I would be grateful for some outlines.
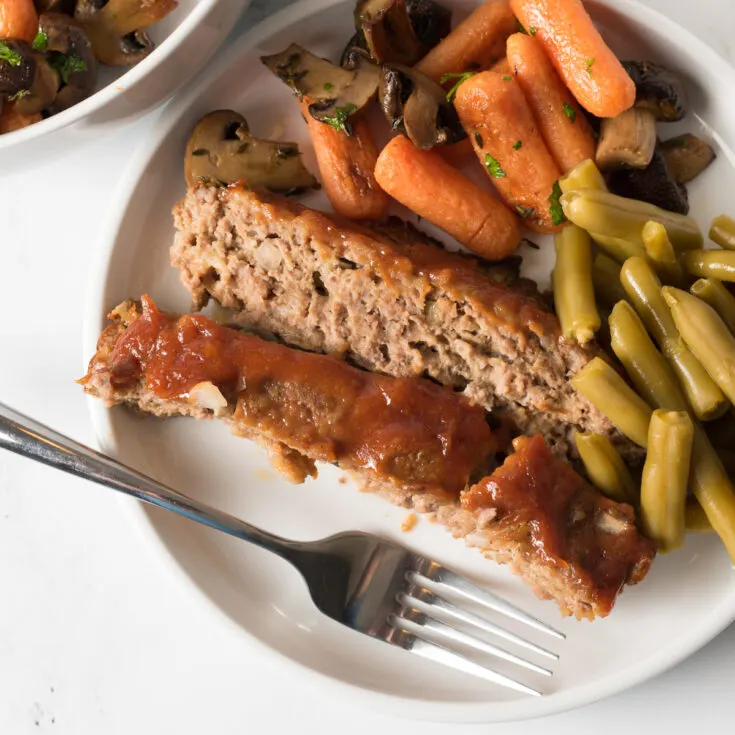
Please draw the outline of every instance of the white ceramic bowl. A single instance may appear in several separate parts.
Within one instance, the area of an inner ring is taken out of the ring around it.
[[[177,9],[149,30],[157,48],[139,64],[129,69],[101,68],[98,90],[84,101],[65,111],[22,130],[0,136],[0,162],[5,168],[48,156],[139,117],[166,100],[195,75],[207,62],[223,41],[244,9],[250,4],[250,0],[180,0]]]

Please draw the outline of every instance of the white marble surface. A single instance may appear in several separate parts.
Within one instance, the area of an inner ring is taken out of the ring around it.
[[[354,735],[382,733],[445,735],[458,728],[396,721],[368,712],[351,711],[324,690],[304,690],[300,680],[254,650],[199,606],[150,559],[111,493],[7,454],[0,454],[0,735],[46,732],[79,735],[297,732],[331,735],[347,730]],[[0,399],[83,441],[93,441],[85,406],[73,381],[83,373],[80,334],[88,269],[102,216],[129,155],[153,121],[149,117],[117,136],[15,172],[0,172],[0,279],[5,307],[0,313]],[[732,731],[735,672],[735,626],[687,662],[639,688],[583,709],[531,723],[465,727],[462,732],[536,735],[589,730],[601,735],[623,731]],[[715,48],[735,62],[731,33],[735,11],[723,0],[645,0],[705,38]],[[240,28],[289,2],[256,2]]]

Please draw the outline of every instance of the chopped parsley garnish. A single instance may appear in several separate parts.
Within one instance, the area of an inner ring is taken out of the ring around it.
[[[489,154],[485,154],[485,165],[489,173],[492,178],[505,178],[507,175],[503,169],[498,161]]]
[[[529,27],[529,33],[531,36],[535,36],[537,33],[537,28],[535,27]]]
[[[586,59],[586,70],[590,77],[594,77],[593,76],[592,68],[595,63],[596,59],[594,58],[590,58]]]
[[[332,91],[334,87],[334,86],[332,83],[328,82],[324,84],[323,87],[325,91]]]
[[[527,31],[521,22],[518,19],[517,24],[518,30],[522,33],[528,35]]]
[[[70,55],[70,56],[57,52],[50,52],[48,56],[48,62],[59,74],[63,83],[67,85],[72,74],[87,71],[87,64],[81,57]]]
[[[526,219],[532,217],[535,213],[535,207],[529,207],[521,205],[516,205],[515,209],[517,213],[521,218]]]
[[[38,32],[32,44],[33,49],[40,52],[45,52],[48,48],[48,35],[43,29],[39,28]]]
[[[13,102],[23,99],[31,94],[30,90],[26,89],[21,89],[16,93],[8,97],[8,101]]]
[[[513,149],[517,151],[517,150],[521,149],[523,144],[521,140],[517,140],[513,145]]]
[[[461,84],[476,74],[478,72],[472,71],[469,71],[461,73],[447,73],[441,76],[439,81],[442,86],[447,82],[453,79],[457,80],[448,92],[446,96],[448,101],[452,101],[454,98]]]
[[[510,81],[512,80],[512,76],[508,75],[503,75],[502,80],[505,81]]]
[[[549,213],[550,212],[553,226],[560,225],[567,221],[560,200],[562,193],[560,186],[559,181],[555,181],[552,192],[548,200],[550,205]]]
[[[567,103],[564,103],[563,108],[564,113],[570,120],[573,124],[576,120],[577,113],[575,109]]]
[[[342,107],[336,107],[334,111],[334,115],[324,118],[322,121],[339,131],[351,135],[352,131],[351,127],[348,122],[349,115],[356,110],[357,106],[351,103],[347,103]]]
[[[9,46],[6,41],[0,41],[0,61],[3,61],[14,67],[20,66],[22,62],[22,55],[17,51]]]
[[[484,146],[484,142],[482,137],[480,133],[476,131],[475,136],[475,140],[478,146],[478,147],[482,148]]]

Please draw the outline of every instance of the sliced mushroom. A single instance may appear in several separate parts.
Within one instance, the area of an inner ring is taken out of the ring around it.
[[[689,207],[687,188],[677,182],[669,169],[661,148],[657,147],[650,165],[642,170],[631,169],[615,171],[609,178],[609,185],[611,190],[618,195],[651,203],[666,210],[688,215]]]
[[[661,143],[662,152],[673,177],[680,184],[685,184],[693,180],[709,166],[716,158],[716,153],[711,145],[692,134],[683,134]]]
[[[39,29],[46,37],[46,58],[50,67],[59,74],[60,88],[53,101],[46,109],[51,114],[55,114],[68,108],[87,98],[95,91],[97,82],[97,63],[88,39],[82,27],[69,16],[59,13],[44,13],[39,18]]]
[[[235,111],[222,110],[209,113],[196,124],[187,144],[185,162],[185,176],[187,185],[191,186],[202,180],[225,184],[244,181],[251,189],[265,189],[281,193],[295,193],[317,187],[318,183],[303,165],[297,144],[271,141],[254,138],[250,133],[246,119]]]
[[[263,63],[301,98],[309,101],[309,112],[314,118],[351,134],[349,118],[368,104],[376,94],[380,79],[380,68],[371,61],[365,52],[354,46],[344,57],[346,68],[338,66],[309,52],[296,44],[292,44],[284,52],[260,58]]]
[[[59,72],[49,64],[43,55],[36,54],[36,71],[33,83],[27,93],[18,96],[15,104],[17,112],[22,115],[33,115],[51,107],[56,97],[61,83]]]
[[[154,47],[153,43],[144,30],[162,19],[177,7],[177,0],[77,0],[74,17],[82,24],[89,37],[96,57],[101,63],[111,66],[133,66],[150,54]]]
[[[36,71],[36,56],[31,46],[23,40],[0,40],[0,90],[0,95],[11,97],[24,93],[32,86]]]
[[[636,85],[637,92],[635,106],[653,112],[657,120],[665,122],[674,122],[682,119],[688,112],[688,96],[682,80],[677,74],[661,64],[650,62],[627,61],[622,64]]]
[[[465,138],[466,134],[460,123],[454,107],[447,101],[446,92],[430,78],[411,68],[397,64],[383,64],[379,96],[382,109],[394,129],[405,133],[418,149],[428,149],[438,145],[445,145],[455,143]]]
[[[374,59],[380,62],[398,63],[411,66],[416,63],[451,30],[451,11],[430,0],[358,0],[355,12],[355,25],[365,38],[369,52]]]
[[[656,120],[652,112],[645,109],[632,108],[613,118],[609,118],[601,120],[600,136],[596,153],[596,163],[601,170],[615,170],[621,168],[645,169],[653,158],[657,140]]]

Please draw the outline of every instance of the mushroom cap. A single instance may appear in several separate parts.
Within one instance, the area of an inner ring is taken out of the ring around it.
[[[36,56],[30,45],[23,40],[9,39],[7,40],[0,40],[4,53],[0,61],[0,95],[12,96],[31,89],[36,72]]]

